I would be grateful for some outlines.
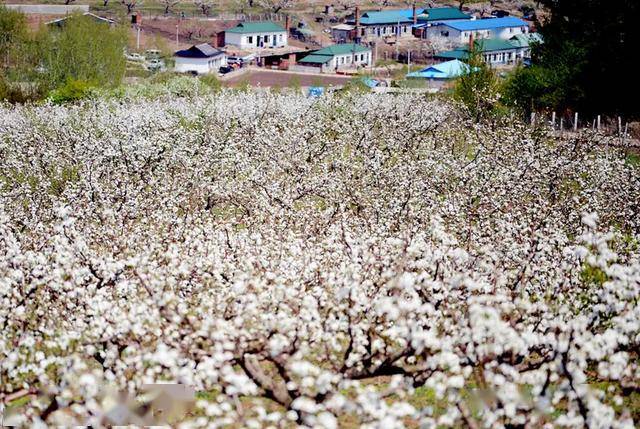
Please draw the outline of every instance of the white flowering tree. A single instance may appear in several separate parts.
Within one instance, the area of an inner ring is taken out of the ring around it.
[[[0,400],[14,425],[147,425],[160,419],[143,405],[142,392],[148,384],[180,383],[198,391],[196,408],[171,420],[181,427],[417,427],[546,427],[633,428],[638,418],[640,323],[640,172],[594,134],[563,140],[514,122],[492,127],[467,123],[454,106],[412,95],[329,95],[315,100],[294,94],[223,92],[217,95],[149,100],[101,101],[66,107],[48,105],[0,107]]]

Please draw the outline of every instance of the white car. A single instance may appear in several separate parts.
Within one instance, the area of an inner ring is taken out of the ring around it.
[[[145,60],[145,58],[141,55],[137,53],[125,53],[125,58],[130,61],[139,62],[141,62]]]
[[[146,63],[146,66],[147,70],[152,71],[164,71],[166,68],[164,61],[163,61],[159,59],[152,59]]]
[[[153,59],[159,59],[161,56],[161,52],[158,50],[155,49],[145,50],[145,58],[150,60]]]

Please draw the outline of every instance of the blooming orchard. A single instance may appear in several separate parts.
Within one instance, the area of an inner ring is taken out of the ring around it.
[[[142,411],[113,398],[136,397],[144,384],[181,383],[199,391],[196,408],[172,421],[185,427],[456,427],[551,427],[632,428],[640,415],[640,173],[600,137],[586,134],[563,140],[513,122],[489,127],[468,123],[454,106],[417,96],[331,95],[315,100],[291,94],[224,92],[217,95],[138,101],[98,101],[79,106],[0,106],[0,394],[18,425],[89,424],[95,426],[140,422]]]

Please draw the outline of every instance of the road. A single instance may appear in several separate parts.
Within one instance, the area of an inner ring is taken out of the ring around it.
[[[231,87],[240,86],[246,84],[253,86],[267,87],[308,86],[337,86],[346,84],[352,77],[348,76],[304,73],[282,71],[265,69],[252,69],[244,73],[224,81],[223,84]]]

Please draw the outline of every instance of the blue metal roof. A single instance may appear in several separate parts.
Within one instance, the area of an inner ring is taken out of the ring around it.
[[[472,20],[446,22],[441,24],[455,29],[459,31],[467,31],[484,30],[501,28],[512,27],[528,27],[528,24],[524,21],[516,17],[509,17]]]
[[[450,79],[458,77],[469,72],[470,66],[456,59],[453,60],[430,66],[422,70],[407,74],[407,78],[417,78],[440,79]]]

